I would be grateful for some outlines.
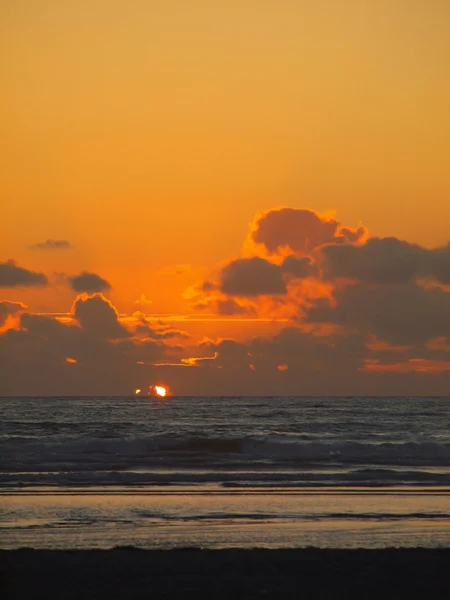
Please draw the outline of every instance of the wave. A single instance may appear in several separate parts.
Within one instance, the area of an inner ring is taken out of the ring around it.
[[[384,442],[378,443],[356,442],[315,442],[300,440],[293,441],[275,437],[226,437],[222,438],[198,437],[177,438],[172,436],[141,437],[125,439],[83,436],[74,440],[62,442],[61,440],[39,441],[22,438],[10,439],[0,444],[0,469],[4,471],[28,471],[48,469],[60,470],[123,469],[135,467],[192,467],[234,464],[243,466],[259,464],[300,468],[317,465],[424,466],[440,466],[450,464],[450,443],[426,442]]]
[[[45,472],[0,473],[0,485],[4,488],[27,486],[42,486],[63,487],[74,486],[83,487],[106,486],[193,486],[218,485],[227,489],[252,488],[297,488],[327,486],[395,486],[401,485],[450,486],[450,472],[376,469],[349,470],[340,472],[276,471],[240,471],[211,470],[200,472],[187,469],[183,471],[162,471],[146,472],[103,470]]]

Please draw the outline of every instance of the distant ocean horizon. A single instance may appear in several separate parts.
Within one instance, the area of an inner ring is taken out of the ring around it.
[[[193,545],[207,548],[230,547],[382,547],[399,546],[448,547],[450,543],[450,397],[165,397],[135,396],[131,397],[30,397],[0,398],[0,491],[3,510],[0,525],[1,548],[105,548],[124,544],[147,548],[170,548]]]

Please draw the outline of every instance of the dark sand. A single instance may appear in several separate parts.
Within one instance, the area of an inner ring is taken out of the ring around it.
[[[435,550],[417,549],[385,550],[329,550],[307,549],[279,550],[219,550],[213,551],[190,549],[162,551],[148,551],[129,548],[101,551],[48,551],[27,549],[11,551],[0,551],[1,579],[1,597],[5,599],[44,599],[49,600],[166,598],[207,599],[303,598],[314,599],[329,598],[398,598],[450,599],[450,549]]]

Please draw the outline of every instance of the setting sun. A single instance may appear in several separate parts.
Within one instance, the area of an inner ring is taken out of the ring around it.
[[[167,389],[163,386],[154,386],[154,390],[155,390],[157,396],[161,397],[165,397],[167,394]]]

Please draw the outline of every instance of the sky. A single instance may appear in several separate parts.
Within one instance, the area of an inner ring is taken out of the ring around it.
[[[129,394],[161,383],[179,395],[304,394],[446,394],[450,388],[450,80],[450,4],[444,0],[314,0],[233,0],[213,2],[205,0],[17,0],[0,5],[1,73],[4,92],[0,100],[2,206],[0,224],[0,395]]]

